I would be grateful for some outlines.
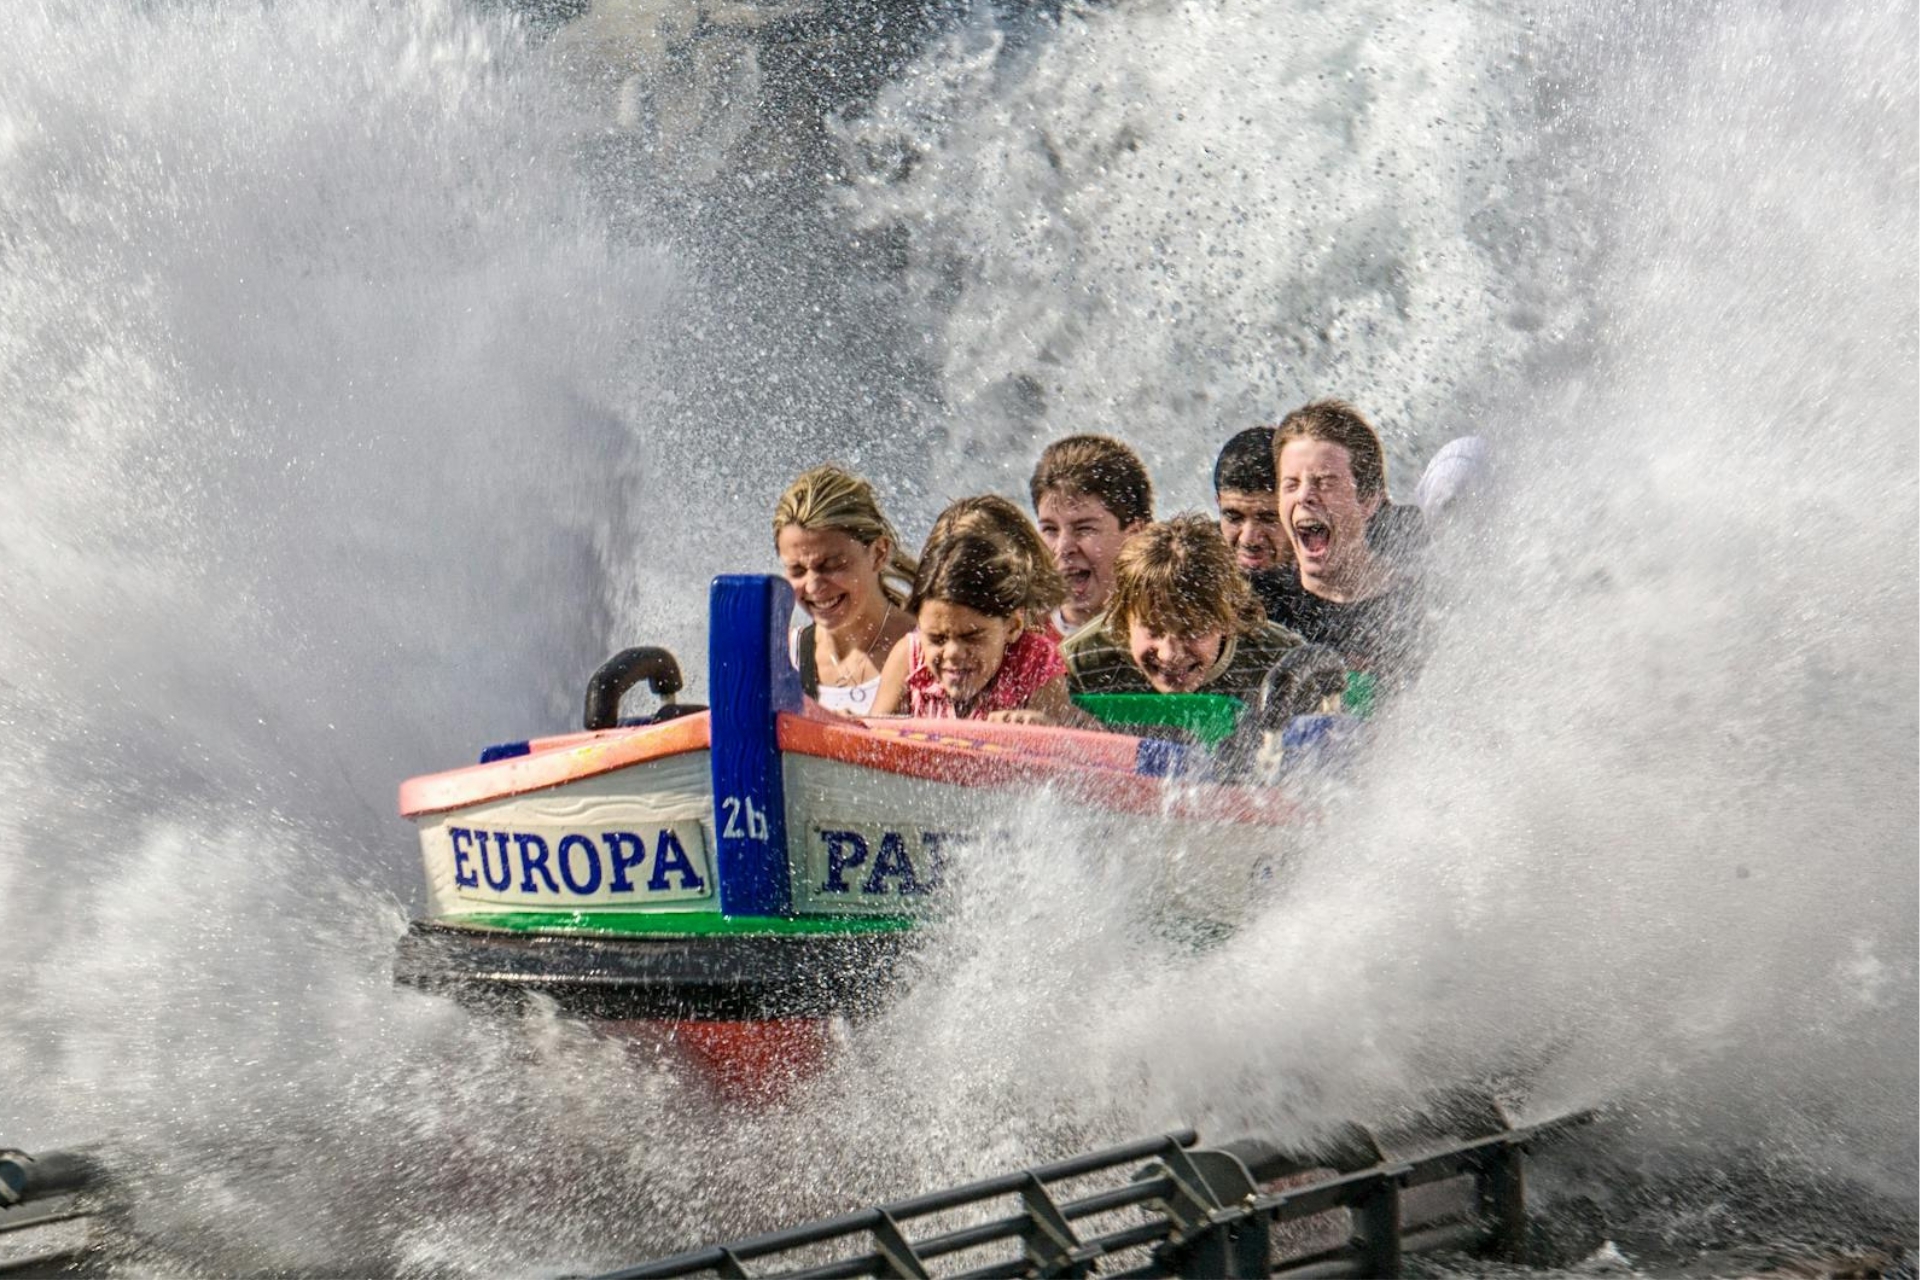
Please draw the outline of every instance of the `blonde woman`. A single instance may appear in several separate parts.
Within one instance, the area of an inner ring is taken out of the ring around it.
[[[870,483],[831,465],[805,471],[780,497],[773,520],[776,551],[797,601],[812,620],[793,637],[792,657],[806,693],[827,709],[854,716],[871,714],[887,653],[914,625],[904,605],[918,569],[915,560],[901,551],[898,535],[881,511]]]

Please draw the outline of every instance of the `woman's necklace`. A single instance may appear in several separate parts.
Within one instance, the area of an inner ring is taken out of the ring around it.
[[[861,682],[856,679],[857,668],[852,660],[855,653],[870,652],[873,646],[883,634],[893,614],[894,606],[889,598],[884,614],[863,645],[858,645],[844,658],[831,658],[833,669],[832,683],[837,687],[850,688]]]

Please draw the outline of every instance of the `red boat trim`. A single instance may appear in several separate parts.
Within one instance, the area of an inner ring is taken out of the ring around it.
[[[830,720],[784,714],[778,716],[778,747],[784,752],[831,760],[901,776],[971,787],[1047,787],[1073,801],[1125,813],[1231,823],[1270,824],[1286,819],[1292,807],[1270,790],[1208,784],[1183,785],[1132,772],[1139,740],[1128,736],[1029,726],[938,720]]]
[[[1286,819],[1292,807],[1272,791],[1234,786],[1172,783],[1134,772],[1140,741],[1130,736],[1036,726],[944,720],[883,719],[864,723],[809,709],[810,715],[779,714],[776,737],[780,751],[836,761],[895,775],[969,787],[1050,788],[1072,801],[1124,813],[1234,823],[1268,824]],[[545,789],[639,764],[710,748],[710,719],[704,712],[657,725],[535,739],[529,755],[409,779],[399,787],[401,815],[414,818]]]
[[[638,764],[710,748],[710,717],[703,711],[651,726],[561,736],[533,741],[529,755],[412,778],[402,783],[399,792],[400,814],[411,818],[544,789]]]

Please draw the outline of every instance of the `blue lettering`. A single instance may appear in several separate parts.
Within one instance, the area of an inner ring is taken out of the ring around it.
[[[923,857],[922,861],[923,877],[921,883],[923,892],[937,889],[943,884],[946,861],[946,843],[962,838],[954,832],[925,831],[921,835]]]
[[[827,848],[828,867],[826,878],[819,888],[819,892],[849,893],[849,887],[844,874],[850,868],[861,866],[867,862],[869,850],[866,840],[856,832],[817,829]]]
[[[578,834],[569,834],[561,839],[556,850],[556,857],[560,877],[570,891],[581,896],[591,895],[599,889],[602,876],[598,849],[589,838]],[[583,882],[575,880],[570,852],[577,849],[585,851],[587,874]]]
[[[507,832],[494,832],[491,847],[488,840],[488,832],[479,830],[476,834],[480,852],[482,874],[488,887],[497,892],[505,891],[511,886],[512,876]],[[499,877],[495,879],[492,860],[488,855],[488,849],[497,845],[499,860]]]
[[[610,867],[610,889],[618,893],[630,893],[634,891],[634,886],[628,874],[629,869],[637,867],[646,859],[646,849],[640,836],[633,832],[619,831],[602,832],[602,838],[606,845]],[[622,853],[623,845],[630,851]]]
[[[927,891],[919,883],[902,834],[894,831],[887,831],[882,834],[878,853],[874,860],[871,872],[860,891],[865,895],[887,894],[886,878],[900,877],[899,894],[921,894]]]
[[[648,891],[657,892],[669,889],[667,875],[676,871],[681,876],[681,888],[691,890],[704,890],[705,885],[672,829],[662,829],[659,834],[654,872],[648,883]]]
[[[471,864],[472,854],[473,832],[465,828],[453,827],[448,830],[452,845],[456,887],[473,888],[478,887],[478,876]]]
[[[528,833],[514,833],[513,839],[518,847],[522,872],[520,891],[524,893],[537,892],[534,876],[537,871],[551,893],[557,894],[561,891],[549,866],[550,849],[544,839],[536,834]]]

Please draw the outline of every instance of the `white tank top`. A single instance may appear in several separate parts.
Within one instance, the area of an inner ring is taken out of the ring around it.
[[[870,681],[850,687],[820,684],[815,700],[823,707],[832,711],[859,716],[871,715],[881,678],[877,676]],[[799,640],[804,628],[792,628],[789,633],[790,662],[797,670],[800,665]]]
[[[861,716],[870,716],[881,680],[876,677],[870,681],[849,687],[822,684],[819,688],[816,700],[827,710]]]

